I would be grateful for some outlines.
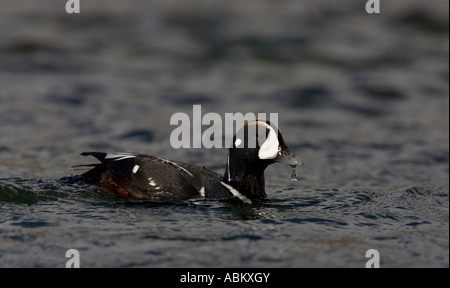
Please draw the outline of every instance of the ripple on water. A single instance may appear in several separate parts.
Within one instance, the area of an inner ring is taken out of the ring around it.
[[[297,224],[313,223],[316,224],[331,226],[348,226],[347,222],[332,220],[333,219],[315,218],[291,218],[289,219],[284,219],[283,221],[289,222]]]
[[[3,181],[0,181],[0,202],[10,203],[25,204],[34,204],[38,202],[38,198],[36,193],[14,183],[7,183],[3,184]]]
[[[298,257],[318,249],[345,249],[346,245],[383,245],[384,249],[390,249],[400,243],[423,243],[421,239],[430,238],[440,245],[445,245],[445,236],[435,237],[441,231],[448,231],[448,193],[436,187],[403,186],[387,189],[356,190],[322,187],[310,189],[288,188],[270,192],[270,198],[266,201],[250,205],[218,200],[163,202],[120,199],[96,192],[93,187],[52,180],[0,179],[0,206],[3,215],[7,220],[2,223],[3,240],[11,242],[8,247],[15,247],[16,243],[51,243],[59,245],[73,239],[96,252],[105,250],[123,253],[122,266],[134,263],[128,255],[145,255],[146,250],[152,258],[141,260],[157,267],[162,260],[165,266],[180,265],[191,256],[186,251],[183,260],[174,256],[166,258],[179,248],[187,246],[204,255],[213,255],[217,249],[229,254],[238,249],[245,259],[260,255],[260,247],[268,245],[258,264],[266,265],[288,261],[298,262],[282,252],[289,247]],[[85,259],[99,266],[104,262],[94,259]],[[205,256],[198,263],[215,262]],[[254,247],[251,254],[246,253],[247,247]],[[227,263],[235,263],[231,256]]]
[[[41,227],[56,226],[56,224],[44,221],[22,221],[20,222],[14,222],[10,224],[13,226],[19,226],[25,228],[36,228]]]
[[[92,186],[80,183],[67,183],[63,181],[51,179],[49,180],[33,179],[11,178],[7,178],[3,179],[0,179],[0,203],[10,203],[32,205],[42,202],[55,201],[59,201],[63,199],[75,198],[79,200],[83,200],[91,198],[96,195],[95,189],[92,189]]]

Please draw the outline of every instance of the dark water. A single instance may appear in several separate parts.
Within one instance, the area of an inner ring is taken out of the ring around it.
[[[67,15],[64,9],[65,1],[1,1],[0,6],[0,251],[0,267],[65,267],[65,252],[72,248],[79,250],[82,267],[365,267],[367,249],[378,249],[382,267],[449,267],[449,32],[448,1],[381,1],[381,14],[369,15],[364,11],[365,1],[243,1],[81,1],[81,15]],[[84,151],[126,151],[153,154],[165,158],[199,164],[223,174],[226,160],[226,149],[172,149],[169,142],[171,132],[170,117],[177,112],[191,114],[193,104],[201,104],[203,113],[270,112],[279,114],[279,125],[287,144],[306,165],[298,169],[299,182],[290,183],[290,166],[272,166],[266,172],[268,201],[262,204],[240,205],[215,201],[191,201],[175,203],[157,203],[146,201],[125,201],[101,194],[91,187],[83,184],[65,184],[57,179],[71,175],[71,166],[90,162],[77,154]]]

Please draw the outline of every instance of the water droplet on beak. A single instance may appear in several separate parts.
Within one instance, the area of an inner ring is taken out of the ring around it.
[[[292,170],[291,177],[291,181],[293,182],[297,182],[297,175],[296,171],[297,165],[291,165]]]

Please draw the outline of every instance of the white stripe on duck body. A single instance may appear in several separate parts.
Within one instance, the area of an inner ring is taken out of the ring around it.
[[[198,198],[204,199],[226,199],[235,198],[245,203],[266,199],[264,172],[269,165],[278,162],[294,166],[299,164],[296,158],[286,145],[278,128],[269,122],[255,121],[246,124],[233,138],[233,146],[229,149],[225,172],[223,176],[203,167],[176,161],[163,159],[153,156],[128,153],[83,152],[84,156],[90,155],[95,157],[102,163],[83,166],[95,167],[80,176],[86,182],[100,186],[102,190],[116,194],[123,197],[148,199],[158,201],[174,201]]]

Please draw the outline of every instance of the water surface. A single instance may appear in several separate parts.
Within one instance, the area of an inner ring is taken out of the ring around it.
[[[82,1],[81,15],[67,15],[61,1],[45,0],[46,5],[32,1],[3,1],[0,5],[0,222],[0,267],[65,267],[65,252],[70,248],[79,249],[82,267],[365,267],[367,249],[379,249],[382,267],[449,267],[449,113],[448,0],[382,2],[382,14],[367,15],[360,1],[281,1],[231,1],[221,2],[197,0],[189,4],[175,1]],[[93,186],[62,182],[76,172],[70,167],[94,161],[78,155],[84,151],[123,151],[153,154],[161,157],[205,166],[222,174],[225,168],[227,151],[223,149],[173,149],[170,145],[170,116],[177,112],[192,113],[192,105],[201,104],[203,113],[278,113],[279,125],[288,146],[306,164],[297,169],[298,182],[290,182],[291,167],[279,165],[270,167],[266,172],[268,201],[252,205],[210,201],[192,201],[169,203],[123,200],[99,193]]]

